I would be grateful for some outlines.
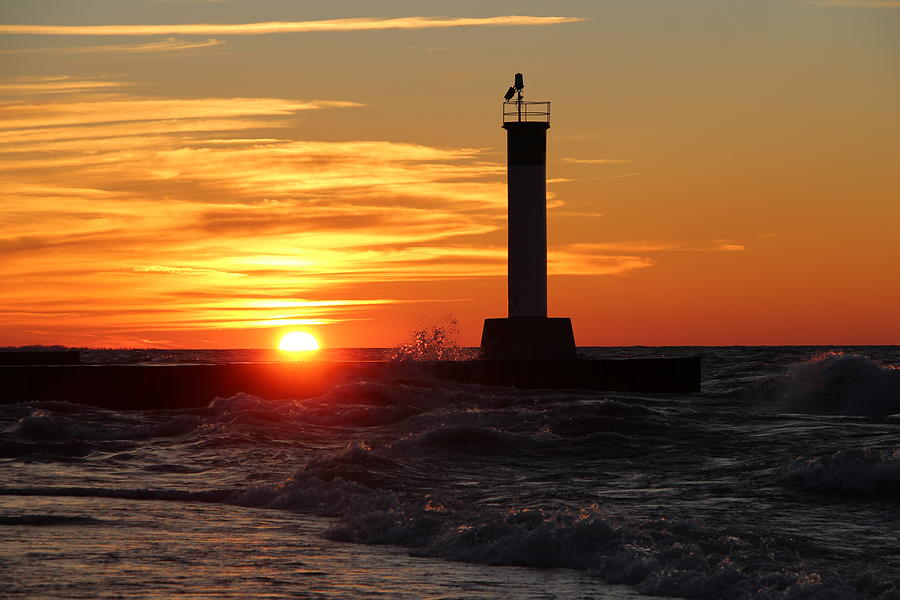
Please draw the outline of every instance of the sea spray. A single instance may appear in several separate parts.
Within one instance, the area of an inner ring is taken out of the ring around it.
[[[458,320],[451,314],[441,322],[428,324],[422,323],[410,332],[407,340],[388,352],[388,360],[401,361],[454,361],[471,359],[476,357],[476,353],[469,349],[460,346],[458,342],[459,330]]]

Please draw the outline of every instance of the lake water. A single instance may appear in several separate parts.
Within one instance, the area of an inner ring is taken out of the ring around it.
[[[243,394],[216,399],[204,408],[160,411],[111,411],[56,401],[0,405],[0,596],[11,598],[627,598],[900,599],[900,347],[593,348],[580,351],[592,356],[704,355],[703,393],[687,395],[521,390],[412,378],[344,382],[318,398],[266,400]],[[266,360],[263,351],[100,351],[84,353],[84,362],[224,362]],[[378,350],[331,351],[330,358],[376,360]]]

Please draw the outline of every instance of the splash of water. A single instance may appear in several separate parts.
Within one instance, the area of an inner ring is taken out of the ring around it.
[[[449,361],[468,360],[475,357],[471,349],[460,346],[458,342],[459,330],[458,320],[452,315],[448,315],[441,323],[421,324],[410,332],[408,340],[402,343],[388,353],[387,358],[394,361]]]

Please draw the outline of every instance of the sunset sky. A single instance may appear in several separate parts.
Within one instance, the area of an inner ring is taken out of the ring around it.
[[[900,0],[612,0],[487,2],[231,0],[2,0],[0,10],[0,345],[49,344],[101,347],[271,347],[282,332],[302,328],[330,347],[392,347],[417,325],[456,316],[464,344],[478,345],[483,318],[505,316],[505,132],[500,128],[501,98],[516,71],[524,72],[528,99],[552,101],[548,164],[551,316],[572,316],[578,345],[900,344]]]

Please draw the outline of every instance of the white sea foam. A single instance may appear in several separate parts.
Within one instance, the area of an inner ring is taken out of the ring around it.
[[[884,584],[863,578],[852,585],[836,576],[824,576],[801,569],[784,569],[784,562],[752,533],[707,527],[693,521],[665,518],[636,521],[605,513],[598,505],[552,511],[513,508],[495,515],[450,509],[434,498],[412,501],[385,490],[377,490],[336,477],[328,481],[305,471],[278,484],[254,486],[229,493],[225,490],[197,492],[158,489],[38,488],[0,490],[5,495],[80,496],[195,502],[214,502],[297,511],[339,518],[326,535],[334,541],[407,546],[414,554],[483,564],[584,569],[611,582],[631,584],[644,594],[713,600],[724,598],[787,600],[854,600],[864,598],[892,598],[878,594]],[[780,554],[791,554],[788,539],[780,541]],[[14,519],[6,525],[35,525]]]
[[[337,478],[328,481],[302,474],[274,487],[259,486],[231,499],[240,504],[305,511],[340,517],[327,535],[332,540],[370,544],[389,544],[409,547],[414,554],[486,564],[585,569],[613,583],[628,583],[646,594],[717,600],[723,598],[789,600],[845,600],[877,596],[878,584],[873,582],[870,590],[851,585],[837,577],[824,577],[801,570],[785,570],[769,549],[751,534],[706,527],[693,521],[663,518],[637,522],[611,516],[595,505],[574,509],[550,511],[512,509],[492,517],[449,509],[432,497],[420,502],[403,501],[391,492],[374,490]],[[782,546],[781,552],[791,554]]]
[[[390,451],[410,458],[424,452],[478,454],[505,454],[511,452],[525,452],[539,445],[540,441],[531,436],[520,435],[491,428],[467,425],[449,425],[433,429],[398,440],[390,445]]]

